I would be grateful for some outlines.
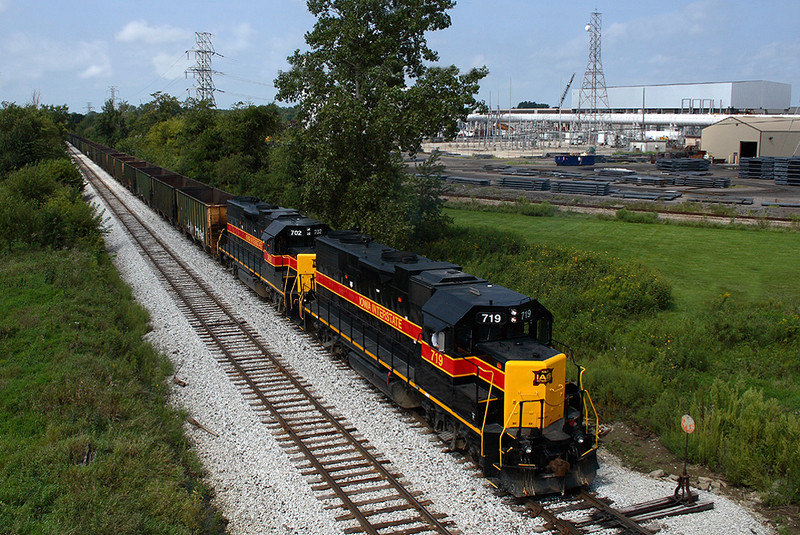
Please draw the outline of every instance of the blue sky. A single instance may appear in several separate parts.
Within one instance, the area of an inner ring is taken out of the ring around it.
[[[583,29],[595,8],[603,14],[602,60],[607,85],[746,80],[768,80],[793,84],[791,105],[800,105],[800,3],[796,0],[754,2],[710,0],[661,2],[496,0],[490,2],[462,0],[450,11],[452,27],[428,35],[429,45],[440,53],[441,64],[454,64],[463,70],[485,64],[490,70],[478,96],[495,107],[530,99],[556,105],[562,88],[574,71],[579,85],[588,59],[588,35]],[[184,99],[193,81],[184,77],[184,70],[193,64],[184,53],[195,46],[194,32],[212,32],[215,49],[224,56],[213,59],[213,68],[225,74],[215,76],[217,107],[226,108],[239,101],[265,104],[274,101],[273,81],[279,71],[288,69],[286,59],[296,48],[305,49],[304,35],[315,23],[302,0],[219,1],[191,0],[76,0],[72,1],[0,0],[0,100],[22,104],[30,102],[35,91],[43,104],[67,104],[72,111],[85,112],[89,102],[98,111],[115,85],[118,98],[135,105],[150,101],[152,92],[164,91]]]

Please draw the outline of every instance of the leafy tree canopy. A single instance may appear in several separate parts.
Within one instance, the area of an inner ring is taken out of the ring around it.
[[[406,166],[400,154],[418,152],[424,137],[441,134],[452,137],[457,132],[457,121],[478,106],[473,96],[479,88],[478,82],[488,73],[485,68],[471,70],[463,75],[456,66],[442,67],[429,65],[439,59],[437,53],[428,47],[425,33],[449,27],[451,20],[445,11],[454,5],[453,0],[309,0],[306,5],[318,21],[305,38],[311,50],[302,53],[298,50],[289,59],[291,70],[279,73],[276,83],[279,100],[298,103],[298,118],[303,127],[301,135],[305,149],[302,181],[299,185],[302,207],[313,212],[334,226],[356,228],[400,246],[411,236],[410,213],[418,213],[417,199],[409,198]]]
[[[542,103],[538,103],[534,101],[523,101],[518,104],[517,109],[525,109],[546,108],[550,108],[549,104]]]
[[[0,178],[13,171],[40,160],[57,157],[63,154],[63,147],[62,143],[65,115],[65,108],[59,107],[44,107],[28,106],[22,107],[12,103],[3,102],[0,108]]]

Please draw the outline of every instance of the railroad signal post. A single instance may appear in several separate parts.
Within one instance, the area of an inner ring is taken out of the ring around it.
[[[681,426],[685,434],[685,453],[683,474],[679,477],[679,482],[674,494],[675,498],[683,504],[691,503],[697,499],[697,495],[692,495],[689,486],[689,477],[687,469],[688,465],[688,445],[689,435],[693,433],[695,429],[695,423],[693,419],[690,415],[686,414],[681,417]]]

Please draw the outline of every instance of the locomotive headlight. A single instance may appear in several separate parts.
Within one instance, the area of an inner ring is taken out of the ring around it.
[[[527,446],[526,446],[525,450],[524,450],[526,454],[530,455],[532,452],[533,451],[531,446],[529,445]]]
[[[512,317],[517,315],[517,310],[515,309],[511,309],[510,312],[510,314]]]
[[[510,323],[515,323],[517,322],[517,318],[516,317],[512,317],[510,321],[512,322]]]
[[[579,444],[583,444],[585,441],[585,437],[583,436],[579,436],[577,439],[577,443]]]

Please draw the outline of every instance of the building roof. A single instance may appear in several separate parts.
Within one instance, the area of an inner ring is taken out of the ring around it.
[[[754,115],[740,115],[728,117],[712,125],[708,128],[721,124],[738,123],[746,125],[760,132],[773,131],[800,131],[800,114],[796,117],[769,117]]]

